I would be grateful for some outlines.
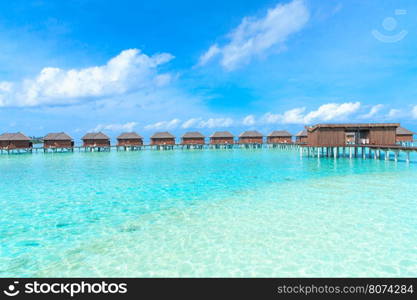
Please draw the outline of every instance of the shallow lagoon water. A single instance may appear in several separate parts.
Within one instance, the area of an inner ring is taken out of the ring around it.
[[[151,151],[96,153],[56,153],[25,155],[0,155],[0,203],[2,210],[0,217],[0,276],[157,276],[256,276],[260,277],[317,276],[417,276],[417,165],[413,163],[340,158],[300,158],[298,152],[273,149],[236,149],[232,150]]]

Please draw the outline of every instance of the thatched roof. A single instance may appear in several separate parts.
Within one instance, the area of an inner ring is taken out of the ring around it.
[[[108,136],[101,132],[96,132],[98,133],[87,133],[83,138],[82,136],[82,140],[109,140],[110,138]]]
[[[171,133],[167,132],[159,132],[155,133],[152,137],[151,135],[151,139],[160,139],[175,138]]]
[[[7,141],[30,141],[31,139],[22,133],[18,132],[19,133],[4,133],[1,135],[0,136],[0,140]]]
[[[218,131],[214,133],[210,136],[213,138],[232,138],[234,137],[233,134],[227,131]]]
[[[242,133],[239,136],[240,138],[244,137],[251,138],[262,138],[263,136],[263,134],[257,131],[246,131]]]
[[[302,130],[298,132],[296,136],[299,137],[307,137],[308,135],[306,130]]]
[[[407,129],[402,127],[398,127],[396,131],[396,134],[399,135],[414,135],[414,132],[411,131]]]
[[[182,137],[183,138],[205,138],[205,136],[199,132],[189,132],[185,133]]]
[[[63,132],[59,132],[61,133],[50,133],[46,135],[43,139],[44,141],[51,140],[64,140],[68,141],[68,140],[72,141],[73,140],[70,136]]]
[[[144,138],[135,132],[126,132],[121,134],[116,138],[119,139],[140,139]]]
[[[267,136],[270,137],[292,137],[292,134],[285,130],[280,130],[278,131],[273,131]]]

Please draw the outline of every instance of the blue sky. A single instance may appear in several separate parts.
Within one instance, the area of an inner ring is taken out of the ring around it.
[[[52,131],[65,131],[77,138],[92,130],[102,130],[113,137],[122,131],[134,130],[147,137],[156,131],[168,130],[177,134],[190,130],[197,130],[207,133],[226,128],[235,133],[256,128],[266,133],[274,129],[286,129],[295,133],[306,125],[321,122],[397,122],[417,132],[417,38],[416,31],[417,3],[413,1],[350,0],[220,1],[113,1],[79,0],[69,1],[2,1],[0,10],[0,131],[22,131],[29,135],[41,136]]]

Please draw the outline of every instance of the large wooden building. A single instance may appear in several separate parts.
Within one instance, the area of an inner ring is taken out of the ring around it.
[[[210,136],[210,144],[215,145],[230,145],[234,144],[234,138],[233,134],[227,131],[217,131]]]
[[[175,136],[168,132],[158,132],[151,136],[151,145],[175,145]]]
[[[0,137],[0,149],[4,150],[25,149],[31,149],[33,146],[30,138],[20,132],[16,132],[18,133],[3,133]]]
[[[308,135],[307,130],[302,130],[296,134],[296,144],[307,144],[308,140]]]
[[[292,143],[292,134],[285,130],[281,130],[279,131],[272,131],[267,137],[267,143],[270,144],[288,144]]]
[[[74,142],[72,138],[70,136],[63,132],[58,132],[60,133],[50,133],[46,135],[43,139],[44,143],[44,148],[50,149],[67,148],[73,148],[74,146]]]
[[[396,131],[399,126],[399,123],[370,123],[368,124],[318,124],[307,128],[308,138],[308,146],[331,147],[345,146],[349,144],[362,145],[396,145]]]
[[[409,143],[413,142],[414,139],[413,138],[414,132],[402,127],[398,127],[396,131],[396,142],[399,143]]]
[[[117,138],[118,144],[117,142],[117,147],[138,147],[143,146],[143,137],[138,134],[135,132],[127,132],[120,134]]]
[[[253,131],[255,130],[251,131],[246,131],[240,134],[239,137],[239,144],[263,144],[263,134],[257,131]]]
[[[108,136],[101,132],[96,132],[92,133],[88,133],[83,137],[82,138],[83,143],[83,147],[110,147],[110,139]]]
[[[182,145],[204,145],[205,143],[205,136],[199,132],[186,132],[182,137]]]

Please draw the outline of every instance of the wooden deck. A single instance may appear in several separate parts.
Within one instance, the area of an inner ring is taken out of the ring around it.
[[[349,157],[350,159],[360,157],[364,159],[370,158],[373,159],[379,159],[390,160],[392,157],[394,161],[398,161],[400,154],[405,154],[407,162],[410,162],[410,154],[413,152],[417,152],[417,147],[412,146],[392,145],[369,145],[363,144],[357,145],[351,144],[353,145],[337,146],[320,146],[300,145],[300,156],[322,157],[331,157],[335,158],[344,157]]]

